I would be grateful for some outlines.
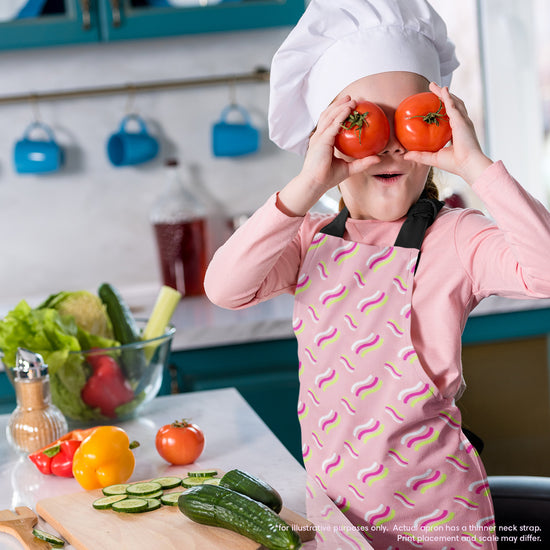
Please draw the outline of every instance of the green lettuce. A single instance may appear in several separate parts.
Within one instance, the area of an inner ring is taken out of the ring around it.
[[[15,366],[17,349],[21,347],[40,354],[48,366],[50,377],[50,384],[53,402],[68,416],[85,420],[97,417],[97,413],[82,401],[80,394],[89,373],[89,369],[82,354],[76,352],[98,347],[105,348],[120,345],[116,341],[89,333],[78,326],[73,316],[60,314],[56,309],[42,307],[33,309],[24,299],[0,321],[0,348],[4,354],[3,361],[7,369]]]

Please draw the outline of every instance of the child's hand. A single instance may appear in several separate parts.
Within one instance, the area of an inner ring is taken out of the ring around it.
[[[371,156],[361,159],[347,161],[334,155],[334,146],[335,138],[343,123],[356,106],[356,102],[348,96],[344,96],[332,102],[321,115],[316,129],[310,138],[309,145],[301,172],[279,193],[279,206],[289,213],[295,215],[304,215],[327,191],[336,186],[350,176],[364,170],[369,166],[380,162],[380,158],[376,155]]]
[[[404,155],[406,159],[435,167],[460,176],[469,184],[474,183],[477,178],[492,162],[482,151],[477,138],[473,124],[467,113],[466,108],[462,100],[450,93],[447,87],[442,88],[432,82],[429,89],[443,101],[450,123],[452,131],[452,141],[450,145],[434,153],[427,152],[409,151]]]

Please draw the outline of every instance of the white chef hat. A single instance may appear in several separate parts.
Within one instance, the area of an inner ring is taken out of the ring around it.
[[[321,113],[345,87],[364,76],[391,71],[404,71],[417,73],[441,85],[449,85],[453,71],[458,65],[453,44],[448,38],[445,23],[426,0],[311,0],[304,14],[273,57],[270,82],[269,126],[270,138],[281,148],[305,155],[309,136],[316,124]]]

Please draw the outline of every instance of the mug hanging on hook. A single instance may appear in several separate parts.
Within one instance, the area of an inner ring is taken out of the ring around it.
[[[257,151],[259,147],[259,130],[253,126],[249,112],[243,107],[236,102],[235,85],[235,81],[230,82],[230,104],[224,108],[220,116],[220,120],[212,126],[212,148],[214,156],[219,157],[227,157],[240,156],[253,153]],[[229,122],[228,117],[235,112],[239,113],[242,122]]]
[[[146,124],[142,117],[134,111],[135,95],[135,86],[128,84],[128,95],[126,105],[126,114],[120,124],[118,131],[112,134],[109,138],[107,144],[107,155],[111,163],[117,167],[141,164],[149,161],[155,158],[159,151],[159,144],[157,139],[148,132]],[[138,129],[134,131],[129,130],[128,125],[132,125]]]
[[[56,142],[53,130],[46,124],[41,121],[37,100],[35,95],[30,97],[33,114],[33,122],[27,126],[22,138],[16,142],[14,149],[13,156],[15,171],[20,174],[41,174],[54,172],[59,170],[63,164],[64,160],[64,152],[61,146]],[[37,132],[42,133],[42,139],[36,139]],[[30,136],[34,133],[34,137]]]

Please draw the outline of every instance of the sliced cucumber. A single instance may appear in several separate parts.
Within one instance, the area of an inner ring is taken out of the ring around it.
[[[220,485],[221,480],[220,478],[216,478],[212,477],[204,480],[203,484],[212,485]]]
[[[128,488],[129,484],[114,484],[116,485],[111,485],[106,487],[102,489],[103,494],[107,496],[118,495],[126,495],[126,489]]]
[[[157,482],[141,482],[130,484],[126,489],[126,493],[133,496],[137,496],[148,497],[154,494],[159,492],[157,491],[162,491],[162,486]]]
[[[43,540],[49,543],[54,547],[59,548],[65,546],[65,541],[62,539],[45,531],[39,529],[33,528],[32,532],[35,537],[41,540]]]
[[[148,507],[148,503],[146,499],[142,498],[128,498],[112,504],[112,510],[119,512],[132,513],[137,513],[145,511]]]
[[[182,481],[182,485],[187,488],[189,488],[204,484],[205,480],[213,479],[210,477],[206,477],[191,476],[184,478]]]
[[[184,493],[184,491],[176,491],[178,492],[173,492],[165,494],[160,499],[162,504],[170,506],[177,506],[180,495]]]
[[[162,489],[171,489],[177,487],[181,485],[182,479],[178,477],[172,476],[162,477],[151,480],[151,481],[159,484]]]
[[[136,495],[134,496],[138,496],[138,498],[152,499],[159,499],[164,493],[165,492],[161,489],[152,493],[148,493],[144,495]]]
[[[210,470],[205,470],[189,471],[188,474],[189,477],[206,477],[204,478],[212,477],[216,476],[218,473],[217,471],[213,469],[208,469]]]
[[[121,501],[128,498],[126,494],[122,495],[113,495],[101,497],[95,500],[91,505],[96,509],[102,510],[103,509],[107,509],[111,508],[114,503]]]
[[[147,508],[143,511],[146,512],[153,511],[161,507],[161,501],[157,498],[149,498],[145,499],[147,503]]]

